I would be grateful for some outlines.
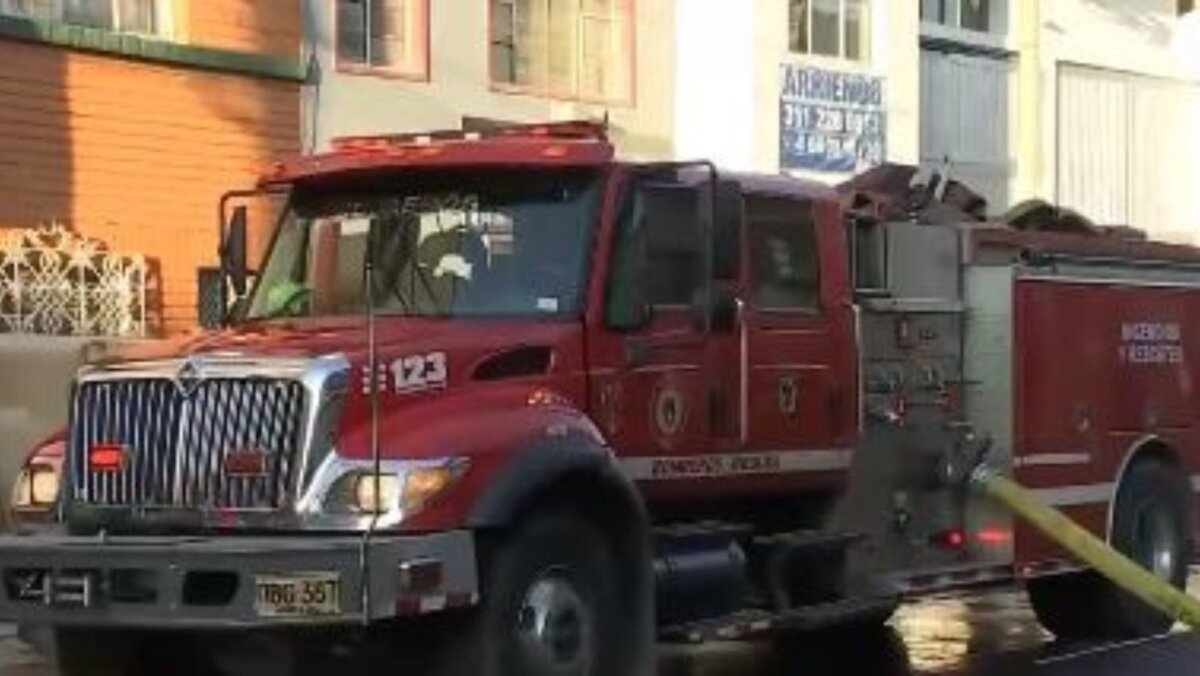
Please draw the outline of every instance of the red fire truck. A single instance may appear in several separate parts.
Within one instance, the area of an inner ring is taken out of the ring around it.
[[[1061,636],[1142,635],[1165,630],[1169,621],[1101,581],[965,487],[964,473],[979,462],[1007,472],[1154,572],[1180,586],[1192,554],[1197,447],[1200,251],[1101,232],[1063,233],[1055,217],[993,224],[884,170],[835,189],[785,177],[726,173],[705,162],[640,164],[617,161],[601,127],[572,122],[501,130],[344,139],[329,152],[283,161],[264,176],[256,192],[285,199],[266,258],[247,284],[245,192],[228,195],[221,260],[235,297],[226,329],[89,365],[74,381],[68,430],[33,453],[17,485],[16,512],[23,534],[0,538],[0,619],[53,626],[64,675],[195,665],[195,646],[219,673],[288,671],[315,664],[334,643],[357,641],[418,654],[422,669],[516,676],[649,673],[654,640],[726,639],[886,620],[902,596],[991,581],[1025,579],[1042,622]]]

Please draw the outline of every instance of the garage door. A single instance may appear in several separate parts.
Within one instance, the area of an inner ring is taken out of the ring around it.
[[[1200,122],[1200,85],[1065,64],[1058,69],[1058,117],[1057,196],[1059,203],[1072,207],[1102,224],[1131,224],[1164,239],[1200,243]]]
[[[1000,57],[962,54],[924,48],[921,55],[921,149],[922,167],[938,169],[949,168],[949,173],[987,196],[992,213],[1003,211],[1008,205],[1014,171],[1012,136],[1014,69],[1010,60]]]

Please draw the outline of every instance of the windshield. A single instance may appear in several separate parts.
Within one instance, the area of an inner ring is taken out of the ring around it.
[[[366,309],[365,262],[373,227],[374,304],[379,313],[421,316],[554,316],[577,312],[581,297],[592,229],[596,218],[599,178],[595,171],[557,171],[499,170],[465,173],[461,171],[402,175],[368,186],[298,190],[282,218],[278,232],[248,306],[247,318],[330,316],[360,313]]]

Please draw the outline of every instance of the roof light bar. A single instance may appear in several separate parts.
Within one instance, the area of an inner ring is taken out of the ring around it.
[[[429,145],[441,142],[472,142],[493,139],[545,139],[608,142],[608,123],[584,120],[559,122],[500,126],[486,130],[449,130],[408,134],[365,135],[340,137],[332,140],[332,147],[338,151],[361,150],[380,150],[396,146]]]

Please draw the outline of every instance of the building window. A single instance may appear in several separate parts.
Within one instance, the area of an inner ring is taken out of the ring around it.
[[[1006,8],[1004,0],[920,0],[921,20],[942,25],[949,27],[979,32],[1004,32],[1004,12]]]
[[[24,17],[119,32],[160,36],[168,33],[169,0],[0,0],[0,14]]]
[[[539,94],[585,100],[615,102],[633,99],[633,0],[491,0],[491,75],[493,83]]]
[[[428,37],[429,27],[428,0],[337,0],[337,55],[339,68],[372,71],[422,78],[428,77]]]
[[[870,27],[870,0],[789,0],[789,44],[792,52],[803,54],[812,54],[856,61],[866,61],[869,57]]]

